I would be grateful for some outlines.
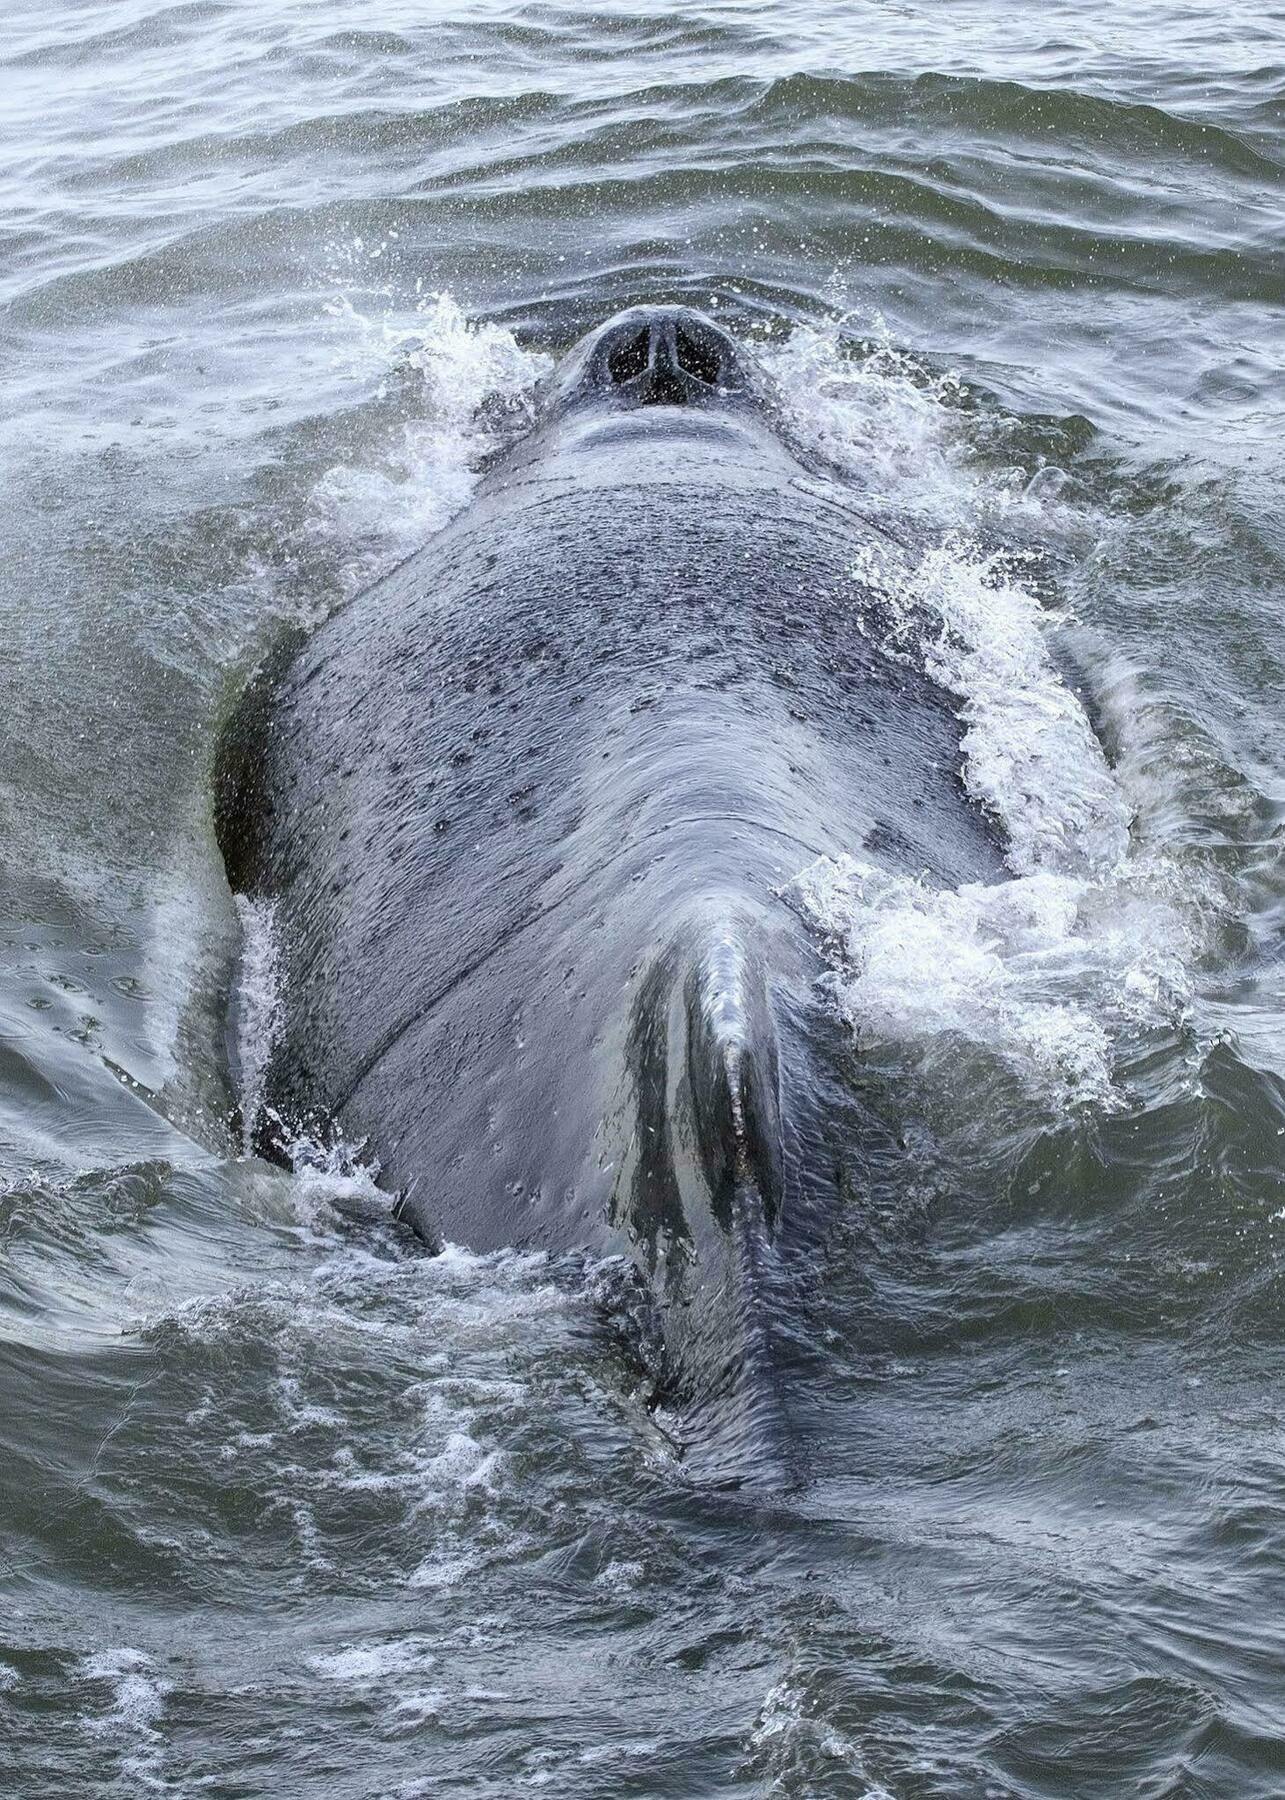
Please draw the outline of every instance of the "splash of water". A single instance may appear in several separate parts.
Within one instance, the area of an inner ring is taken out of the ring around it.
[[[236,1006],[236,1044],[243,1155],[251,1155],[258,1121],[262,1110],[268,1065],[280,1031],[281,1015],[279,994],[280,950],[274,907],[270,901],[239,894],[236,899],[242,935]]]
[[[960,706],[963,784],[1002,829],[1014,881],[947,891],[879,869],[858,853],[820,860],[799,874],[794,890],[822,933],[831,964],[829,992],[858,1041],[890,1040],[922,1051],[945,1040],[963,1043],[1007,1066],[1039,1101],[1057,1113],[1086,1103],[1110,1109],[1121,1101],[1114,1073],[1125,1032],[1183,1022],[1190,1012],[1204,896],[1157,844],[1140,845],[1130,827],[1137,802],[1108,762],[1084,707],[1055,667],[1050,641],[1066,619],[1041,603],[1022,554],[983,546],[1001,527],[1066,544],[1091,541],[1093,522],[1068,507],[1062,480],[985,474],[955,376],[930,374],[881,337],[876,324],[874,353],[856,361],[844,354],[839,329],[800,332],[770,360],[793,426],[844,476],[913,528],[914,548],[874,547],[853,570],[854,579],[880,596],[891,622],[884,648],[917,659]]]
[[[386,399],[395,383],[408,411],[378,467],[351,463],[336,464],[319,479],[312,496],[311,534],[342,548],[341,587],[352,594],[416,549],[457,515],[471,498],[482,462],[531,423],[536,385],[551,365],[548,356],[521,348],[510,331],[494,323],[469,319],[449,292],[420,297],[409,316],[364,312],[344,293],[331,300],[326,309],[336,336],[336,355],[352,368],[354,376],[375,376],[377,398]]]

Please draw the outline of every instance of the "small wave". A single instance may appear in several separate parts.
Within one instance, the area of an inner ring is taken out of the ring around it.
[[[110,1700],[106,1708],[83,1714],[84,1730],[109,1744],[117,1757],[120,1777],[134,1785],[134,1790],[162,1790],[167,1786],[161,1774],[166,1749],[160,1723],[173,1683],[161,1678],[151,1657],[136,1649],[125,1647],[88,1656],[81,1665],[81,1678],[97,1687],[105,1683]]]
[[[869,1774],[859,1744],[819,1712],[803,1678],[794,1674],[777,1681],[765,1695],[747,1742],[747,1768],[772,1775],[772,1791],[807,1791],[839,1779],[856,1800],[896,1800],[889,1789]]]
[[[1191,1008],[1202,899],[1159,846],[1133,843],[1133,800],[1111,768],[1083,704],[1056,668],[1049,639],[1067,620],[1041,603],[1022,556],[983,543],[1006,533],[1049,540],[1068,553],[1092,544],[1098,523],[1065,500],[1062,472],[1051,467],[989,476],[958,379],[930,373],[891,347],[876,320],[872,354],[858,361],[844,356],[839,331],[803,331],[771,360],[793,425],[849,480],[910,529],[907,548],[873,547],[853,570],[853,578],[882,597],[891,620],[885,646],[893,655],[913,655],[959,704],[963,785],[1002,828],[1014,881],[942,891],[923,878],[891,875],[854,852],[814,863],[798,876],[794,889],[823,934],[832,964],[829,990],[855,1035],[919,1046],[962,1041],[1009,1067],[1055,1113],[1083,1104],[1112,1108],[1122,1098],[1112,1075],[1124,1034],[1140,1028],[1181,1025]]]
[[[380,467],[337,463],[314,485],[310,535],[342,549],[341,589],[355,593],[446,525],[469,502],[482,461],[531,421],[536,383],[551,365],[548,356],[521,348],[511,332],[495,323],[470,321],[449,292],[422,296],[409,320],[362,310],[351,295],[381,245],[354,238],[332,250],[332,276],[338,291],[326,307],[333,324],[334,357],[354,374],[374,378],[379,399],[386,398],[394,382],[411,389],[414,408]]]
[[[779,78],[766,86],[759,108],[772,119],[787,119],[797,131],[800,121],[845,121],[858,116],[867,127],[895,124],[903,135],[909,127],[925,134],[942,129],[967,133],[972,145],[998,141],[1008,153],[1020,143],[1039,151],[1055,144],[1061,163],[1084,161],[1095,168],[1112,152],[1135,162],[1144,157],[1154,169],[1193,167],[1203,173],[1212,162],[1242,180],[1276,183],[1278,164],[1233,129],[1137,98],[1060,83],[1054,86],[968,73],[941,72],[920,67],[913,75],[883,74],[822,75],[802,72]]]
[[[560,1279],[546,1255],[503,1252],[482,1257],[448,1244],[439,1256],[425,1256],[391,1231],[343,1229],[353,1199],[388,1208],[356,1146],[300,1143],[292,1175],[275,1175],[314,1265],[309,1275],[263,1280],[165,1308],[136,1327],[167,1365],[181,1370],[191,1398],[176,1445],[176,1472],[193,1455],[229,1490],[250,1491],[288,1548],[278,1578],[299,1584],[344,1565],[354,1519],[361,1520],[367,1561],[362,1586],[447,1591],[519,1553],[527,1538],[532,1498],[524,1495],[511,1459],[533,1427],[532,1391],[544,1390],[592,1301],[586,1288]],[[320,1671],[336,1681],[374,1679],[374,1654],[336,1649]],[[555,1414],[538,1429],[558,1433]],[[412,1654],[391,1646],[388,1657]]]
[[[968,884],[956,890],[937,890],[920,879],[892,875],[856,857],[818,860],[797,878],[798,892],[824,936],[835,968],[829,985],[838,1008],[859,1040],[874,1038],[924,1046],[962,1041],[1008,1065],[1055,1114],[1086,1103],[1110,1110],[1121,1102],[1111,1075],[1119,1031],[1182,1020],[1191,1001],[1191,981],[1184,954],[1189,937],[1175,901],[1128,879],[1100,882],[1043,872],[996,885]]]

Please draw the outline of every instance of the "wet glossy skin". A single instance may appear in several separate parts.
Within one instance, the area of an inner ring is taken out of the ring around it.
[[[370,1143],[418,1230],[482,1248],[516,1243],[629,1252],[663,1306],[664,1382],[696,1408],[741,1386],[751,1363],[780,1387],[774,1320],[796,1309],[795,1292],[843,1182],[860,1168],[860,1110],[813,989],[819,959],[789,901],[788,882],[813,856],[861,847],[895,867],[958,881],[1001,874],[998,847],[957,786],[958,730],[947,701],[922,675],[880,651],[881,609],[851,572],[871,529],[795,459],[776,429],[762,380],[723,334],[689,314],[631,314],[599,331],[567,359],[532,436],[490,474],[473,508],[426,549],[327,623],[248,707],[224,767],[221,834],[234,886],[276,897],[287,955],[286,1028],[269,1076],[269,1101],[287,1119],[330,1117]],[[680,351],[690,333],[716,378],[698,383],[673,370],[675,320]],[[636,348],[628,381],[611,378],[621,346]],[[640,335],[654,361],[638,371]]]

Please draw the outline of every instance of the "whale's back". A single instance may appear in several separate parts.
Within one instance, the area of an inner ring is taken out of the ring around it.
[[[788,1246],[814,1244],[838,1186],[830,1039],[813,991],[818,959],[788,897],[790,880],[814,857],[877,842],[901,864],[956,880],[996,872],[997,846],[958,791],[958,728],[944,695],[884,648],[883,604],[855,576],[867,537],[860,522],[798,489],[570,488],[526,484],[482,506],[330,621],[248,700],[224,756],[218,819],[230,870],[241,887],[273,899],[284,956],[283,1029],[267,1078],[270,1112],[291,1121],[339,1118],[347,1134],[367,1138],[413,1223],[482,1251],[510,1243],[627,1253],[661,1303],[668,1385],[698,1411],[721,1395],[721,1420],[771,1411],[774,1321],[800,1264]]]

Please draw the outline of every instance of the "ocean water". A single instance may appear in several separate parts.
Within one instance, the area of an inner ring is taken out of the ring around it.
[[[1283,970],[1285,27],[1257,6],[727,0],[682,7],[377,0],[9,0],[0,52],[0,644],[0,1794],[102,1796],[847,1796],[876,1800],[1285,1794],[1285,974]],[[864,571],[960,705],[966,786],[1007,826],[1013,880],[954,892],[884,875],[852,853],[798,870],[796,892],[825,956],[817,997],[850,1031],[853,1071],[887,1122],[831,1244],[795,1413],[808,1479],[770,1505],[692,1488],[636,1395],[602,1322],[602,1272],[573,1257],[422,1255],[390,1222],[360,1146],[298,1146],[293,1172],[247,1157],[223,1055],[228,996],[251,1108],[275,1027],[273,920],[231,901],[211,832],[209,758],[241,680],[283,625],[318,619],[466,506],[481,460],[524,430],[537,380],[578,333],[625,303],[692,300],[757,349],[800,431],[920,550]]]

